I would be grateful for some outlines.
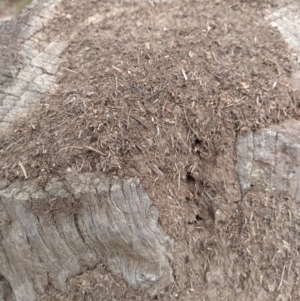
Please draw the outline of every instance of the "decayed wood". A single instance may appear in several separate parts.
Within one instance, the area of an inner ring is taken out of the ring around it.
[[[44,30],[54,17],[56,12],[56,6],[62,0],[54,0],[40,1],[36,0],[29,6],[16,18],[10,21],[0,22],[0,127],[0,133],[7,129],[14,120],[25,114],[38,103],[42,96],[44,94],[50,90],[54,83],[60,60],[59,56],[66,47],[68,41],[62,41],[56,36],[48,37]]]
[[[44,188],[40,187],[36,181],[16,182],[4,189],[0,190],[1,237],[0,242],[0,269],[3,276],[10,284],[17,300],[35,300],[37,294],[43,293],[46,286],[51,283],[63,291],[67,290],[66,282],[68,278],[96,265],[100,262],[104,263],[115,273],[121,274],[125,280],[134,287],[148,289],[150,293],[166,285],[172,281],[172,271],[168,261],[172,258],[172,241],[162,230],[158,225],[158,212],[137,179],[122,180],[116,177],[110,178],[103,175],[87,174],[67,176],[65,180],[59,178],[51,180]]]
[[[269,127],[255,132],[249,131],[243,135],[239,135],[237,141],[237,171],[239,178],[242,191],[245,196],[253,183],[259,182],[264,186],[266,190],[279,192],[288,194],[297,201],[300,201],[299,181],[300,175],[299,163],[300,153],[299,154],[300,146],[298,139],[300,132],[300,123],[296,120],[290,120],[278,125],[273,125]]]

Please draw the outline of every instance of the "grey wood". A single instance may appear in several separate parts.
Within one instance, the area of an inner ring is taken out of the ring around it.
[[[0,232],[2,236],[0,240],[0,269],[2,276],[11,284],[16,300],[28,301],[35,300],[37,294],[43,293],[45,288],[49,283],[54,285],[63,291],[67,291],[66,280],[70,277],[93,267],[99,263],[105,263],[113,273],[120,274],[132,286],[136,288],[148,289],[151,294],[164,287],[172,281],[172,270],[169,263],[172,258],[173,242],[162,230],[158,224],[158,211],[142,187],[138,179],[129,179],[123,180],[116,177],[110,178],[103,175],[90,174],[68,175],[64,180],[57,178],[52,180],[42,189],[36,181],[16,182],[0,191]]]

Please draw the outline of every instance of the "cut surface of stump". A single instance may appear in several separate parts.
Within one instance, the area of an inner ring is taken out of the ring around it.
[[[150,289],[154,294],[158,287],[163,287],[172,281],[172,270],[168,262],[172,257],[173,242],[161,229],[158,225],[158,212],[137,179],[122,180],[118,178],[109,178],[103,175],[87,174],[69,176],[63,181],[59,179],[53,179],[42,189],[35,181],[17,182],[0,191],[1,221],[1,272],[11,285],[17,300],[35,300],[36,293],[43,293],[49,282],[63,291],[67,290],[66,283],[68,277],[78,274],[89,268],[95,267],[100,261],[106,264],[113,273],[122,275],[127,282],[135,288]]]
[[[0,133],[8,129],[11,124],[14,120],[26,115],[32,108],[38,104],[43,95],[49,91],[55,83],[55,75],[57,74],[60,61],[59,56],[67,46],[67,41],[61,41],[55,32],[50,35],[46,33],[44,29],[48,26],[56,15],[56,7],[62,0],[49,0],[44,2],[40,1],[34,1],[30,4],[14,19],[7,21],[0,21],[0,123]]]

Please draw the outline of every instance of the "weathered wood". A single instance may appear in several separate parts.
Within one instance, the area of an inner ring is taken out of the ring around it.
[[[172,271],[168,261],[172,258],[172,241],[161,229],[158,225],[158,212],[137,179],[122,180],[118,178],[109,178],[103,175],[87,174],[67,176],[65,180],[53,179],[42,189],[36,181],[16,182],[4,189],[0,190],[1,237],[0,242],[0,269],[3,276],[10,284],[17,300],[35,300],[37,293],[43,293],[46,286],[51,283],[63,291],[67,290],[66,281],[70,276],[75,275],[102,262],[106,264],[114,273],[121,274],[133,287],[148,289],[150,293],[172,282]]]
[[[294,90],[300,90],[300,38],[299,33],[300,27],[299,16],[299,12],[300,6],[299,1],[293,1],[290,3],[286,3],[266,16],[266,20],[269,22],[271,26],[276,27],[281,33],[286,42],[287,42],[294,51],[294,69],[292,73],[291,80],[291,88]]]
[[[300,147],[298,139],[300,135],[300,125],[299,121],[293,120],[289,120],[280,125],[274,125],[256,132],[250,131],[244,135],[239,135],[237,142],[237,170],[243,195],[250,189],[251,182],[259,182],[269,191],[275,190],[279,192],[287,193],[297,201],[300,201],[299,180],[300,173],[299,164],[300,152],[299,154]]]
[[[55,74],[57,73],[60,60],[60,55],[67,45],[67,41],[60,41],[58,36],[48,37],[44,30],[55,15],[55,9],[60,0],[49,0],[45,1],[35,1],[30,5],[15,19],[3,22],[0,21],[0,122],[0,132],[6,130],[9,126],[16,118],[26,114],[33,107],[38,103],[43,94],[49,91],[55,82]]]

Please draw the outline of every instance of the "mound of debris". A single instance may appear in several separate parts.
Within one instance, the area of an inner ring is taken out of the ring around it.
[[[31,37],[29,60],[19,34],[20,44],[15,44],[5,63],[12,76],[4,77],[5,90],[1,89],[0,99],[16,98],[5,110],[13,118],[6,120],[6,112],[0,122],[6,122],[8,130],[0,138],[0,176],[3,180],[1,205],[12,206],[12,211],[4,209],[7,222],[1,225],[3,234],[14,233],[9,239],[19,253],[18,244],[26,247],[33,258],[21,267],[27,275],[15,283],[23,283],[27,279],[40,300],[143,300],[154,298],[164,300],[298,300],[300,293],[297,284],[298,233],[299,217],[297,205],[284,189],[276,191],[254,181],[252,171],[242,164],[255,164],[247,143],[236,150],[237,137],[262,137],[264,128],[299,116],[299,93],[290,87],[294,61],[291,52],[278,31],[268,26],[263,18],[263,12],[273,10],[274,1],[242,1],[176,0],[160,3],[149,1],[88,1],[81,3],[70,1],[57,2],[45,27],[41,27]],[[50,234],[40,234],[57,259],[47,262],[37,253],[41,250],[33,241],[31,230],[44,228]],[[26,66],[36,75],[18,90],[20,77]],[[107,184],[100,194],[97,184],[115,182],[118,187],[118,195],[113,194],[113,184]],[[31,261],[40,267],[41,275],[37,275],[28,267]],[[66,255],[63,241],[68,241],[71,256]],[[18,197],[24,194],[23,190],[30,191],[19,205]],[[127,213],[129,204],[135,199],[134,211]],[[137,223],[141,216],[150,221],[142,225]],[[77,236],[64,237],[72,228]],[[30,92],[30,102],[20,100]],[[57,182],[57,191],[47,189]],[[14,277],[2,275],[9,283]],[[47,1],[33,5],[46,7]],[[239,161],[237,175],[236,162],[242,158],[250,161]],[[240,179],[246,180],[241,192]],[[68,259],[76,263],[71,270]],[[49,45],[57,45],[49,54]],[[117,264],[115,258],[127,258]],[[34,281],[41,276],[39,287]],[[84,225],[86,220],[90,220],[90,226]],[[25,113],[25,118],[14,118]],[[76,253],[82,246],[83,253]]]

